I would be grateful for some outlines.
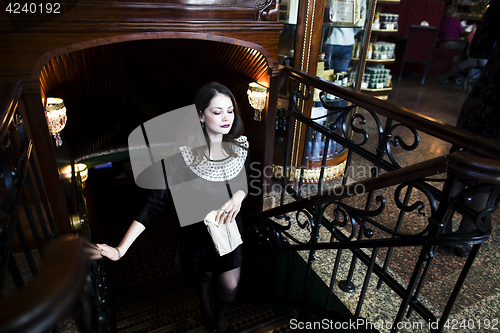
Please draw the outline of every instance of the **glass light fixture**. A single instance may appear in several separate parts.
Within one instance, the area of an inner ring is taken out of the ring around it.
[[[250,105],[255,109],[254,118],[255,121],[261,121],[261,113],[264,109],[266,105],[267,99],[267,88],[264,87],[255,82],[249,84],[247,92],[248,97]]]
[[[88,169],[86,164],[81,163],[77,163],[76,165],[75,163],[75,175],[79,175],[81,178],[82,183],[86,181],[88,178]],[[64,177],[70,179],[72,176],[72,167],[71,165],[67,165],[67,166],[62,168],[61,171]]]
[[[87,164],[79,163],[77,164],[75,164],[75,173],[79,174],[81,178],[82,183],[86,181],[88,178],[88,169],[86,165]]]
[[[59,98],[49,97],[46,100],[45,114],[50,134],[54,136],[56,146],[59,147],[62,145],[62,139],[60,133],[65,126],[67,121],[66,108],[63,99]]]

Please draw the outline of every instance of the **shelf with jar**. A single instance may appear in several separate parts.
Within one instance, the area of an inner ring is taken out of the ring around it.
[[[368,45],[366,57],[366,66],[362,78],[360,90],[374,95],[373,93],[377,93],[378,96],[382,92],[386,93],[392,90],[392,77],[390,69],[385,68],[385,64],[395,61],[395,44],[386,42],[375,42]]]
[[[398,25],[399,15],[397,14],[386,13],[376,12],[374,18],[372,26],[372,32],[383,33],[397,33],[398,29]]]
[[[396,44],[385,40],[387,36],[397,34],[399,25],[399,15],[392,13],[383,13],[383,4],[397,5],[401,0],[379,0],[376,5],[371,26],[371,33],[367,47],[366,56],[366,66],[361,84],[360,90],[373,96],[383,99],[387,99],[388,92],[392,90],[392,76],[389,69],[385,68],[385,64],[389,64],[395,62],[395,50]]]
[[[362,91],[372,92],[377,91],[379,92],[384,91],[390,91],[392,88],[392,75],[390,74],[390,70],[386,68],[382,65],[376,66],[367,66],[363,75],[361,86]]]
[[[395,43],[380,41],[372,43],[369,43],[367,47],[366,62],[369,63],[389,63],[395,61]],[[359,60],[359,52],[361,46],[357,44],[353,50],[353,55],[352,60],[357,61]]]

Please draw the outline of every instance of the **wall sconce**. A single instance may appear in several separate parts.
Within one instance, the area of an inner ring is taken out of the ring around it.
[[[267,99],[267,88],[264,87],[255,82],[249,84],[247,92],[250,105],[255,109],[254,118],[255,121],[261,121],[261,113],[264,109],[266,105]]]
[[[60,133],[65,126],[67,121],[66,108],[64,102],[61,98],[48,97],[46,100],[45,114],[50,134],[54,136],[56,148],[62,146],[62,139]]]
[[[88,178],[88,170],[87,165],[82,163],[77,163],[79,164],[75,164],[75,174],[76,176],[80,175],[82,183],[86,181]],[[69,165],[60,170],[62,171],[61,172],[65,178],[71,179],[72,173],[72,167],[73,166]]]
[[[86,181],[88,178],[88,169],[86,165],[82,163],[77,163],[79,164],[75,164],[75,173],[80,175],[82,183]]]

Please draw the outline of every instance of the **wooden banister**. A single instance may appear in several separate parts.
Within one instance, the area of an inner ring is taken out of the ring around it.
[[[262,219],[310,207],[345,198],[352,195],[352,193],[359,193],[358,188],[363,188],[363,192],[368,192],[387,187],[431,176],[449,171],[453,171],[461,175],[491,183],[500,184],[500,161],[483,158],[472,157],[469,153],[457,152],[391,171],[380,174],[378,177],[374,177],[340,187],[336,191],[327,190],[311,197],[295,201],[260,213],[253,214],[245,217],[250,220],[256,216]]]
[[[62,319],[66,318],[74,308],[81,296],[87,275],[87,268],[88,257],[85,252],[84,241],[73,236],[64,236],[51,242],[44,248],[43,257],[43,267],[36,275],[33,281],[11,296],[0,300],[0,332],[5,333],[15,332],[22,333],[46,332],[52,328]]]
[[[9,129],[9,125],[15,113],[18,102],[22,91],[20,81],[8,81],[0,83],[0,105],[1,109],[0,138],[0,142],[2,142],[4,137],[6,136]]]
[[[384,116],[398,122],[409,126],[419,131],[423,132],[459,147],[462,147],[475,154],[486,157],[496,159],[500,159],[500,145],[498,141],[483,137],[474,134],[443,122],[399,106],[386,101],[382,101],[372,96],[349,89],[335,85],[331,82],[305,73],[290,67],[282,67],[283,74],[288,76],[292,79],[347,100],[367,110],[375,111],[379,115]]]

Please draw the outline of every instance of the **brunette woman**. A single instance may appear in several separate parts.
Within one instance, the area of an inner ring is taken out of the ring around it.
[[[217,331],[222,332],[227,330],[226,311],[234,298],[239,284],[242,259],[242,245],[237,246],[233,251],[224,255],[219,254],[203,220],[204,216],[216,210],[215,219],[218,224],[236,223],[242,233],[242,221],[239,213],[248,189],[246,175],[247,167],[248,143],[246,137],[242,135],[244,129],[234,97],[228,88],[218,83],[213,82],[202,87],[195,96],[195,104],[198,120],[197,129],[203,135],[204,145],[195,147],[188,141],[178,144],[177,153],[163,161],[168,172],[166,189],[153,191],[142,211],[138,214],[120,243],[116,248],[103,244],[96,244],[101,250],[101,255],[115,261],[125,254],[136,239],[145,229],[149,223],[172,223],[172,221],[154,221],[173,199],[181,227],[176,247],[175,264],[195,278],[197,294],[199,298],[202,317],[207,322],[213,320]],[[210,289],[214,281],[214,310],[211,309]]]

